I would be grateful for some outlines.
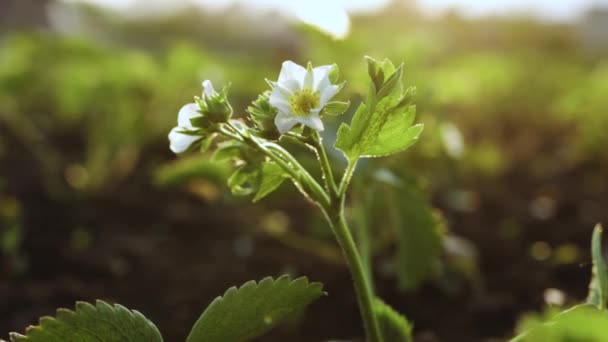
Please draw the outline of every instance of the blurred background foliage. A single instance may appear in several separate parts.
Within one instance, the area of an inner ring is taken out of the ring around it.
[[[433,19],[421,14],[413,1],[393,1],[380,10],[350,14],[350,32],[343,40],[273,12],[258,13],[237,5],[218,11],[190,7],[160,15],[124,14],[81,2],[6,1],[0,33],[0,194],[1,302],[0,329],[20,329],[45,310],[87,297],[105,297],[145,307],[171,337],[180,336],[203,304],[230,284],[281,272],[299,273],[329,284],[329,294],[349,288],[340,256],[324,223],[290,186],[284,185],[265,202],[251,206],[246,199],[233,199],[224,184],[231,167],[196,154],[177,159],[168,150],[167,134],[176,122],[177,110],[201,91],[200,81],[210,78],[217,86],[232,83],[230,97],[238,116],[267,86],[263,80],[276,78],[282,60],[339,65],[341,78],[348,81],[340,97],[354,104],[342,118],[328,118],[325,143],[332,145],[339,122],[348,119],[366,92],[368,81],[363,55],[405,62],[406,84],[417,86],[418,121],[426,125],[421,139],[413,148],[395,157],[362,162],[354,187],[349,215],[358,236],[369,235],[371,244],[360,246],[374,272],[380,295],[411,317],[423,338],[447,339],[456,324],[464,331],[455,340],[509,337],[520,313],[547,305],[575,302],[585,296],[589,270],[587,244],[592,225],[607,218],[608,196],[608,57],[608,11],[596,9],[577,23],[548,22],[529,16],[468,18],[453,10]],[[171,272],[172,283],[154,287],[156,296],[208,281],[209,275],[187,276],[218,264],[213,283],[199,293],[151,304],[125,289],[82,289],[98,281],[106,286],[139,276],[133,269],[167,256],[158,273]],[[343,316],[341,325],[307,336],[307,340],[360,334],[356,313]],[[232,261],[224,253],[245,265],[224,275],[219,271]],[[566,299],[554,304],[544,295],[555,287]],[[291,146],[309,167],[315,162],[305,149]],[[341,279],[317,271],[323,267],[337,267]],[[448,317],[447,304],[463,311],[458,319]],[[34,295],[39,287],[58,283],[47,295]],[[179,314],[168,318],[165,309],[188,306]],[[340,298],[319,310],[337,310]],[[124,250],[115,246],[114,236],[123,236]],[[434,313],[445,310],[445,318],[437,318]],[[158,242],[165,255],[154,252]],[[334,154],[337,163],[343,162],[339,153]],[[284,252],[294,255],[283,261]]]

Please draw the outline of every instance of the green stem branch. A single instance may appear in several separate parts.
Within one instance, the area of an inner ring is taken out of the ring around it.
[[[302,193],[319,204],[322,208],[330,206],[331,200],[329,196],[319,184],[291,154],[280,146],[274,143],[265,141],[261,141],[257,138],[249,134],[245,134],[230,122],[225,123],[240,139],[263,153],[288,173]],[[229,132],[220,131],[229,137],[234,138],[233,134],[225,134]],[[309,188],[312,192],[311,194],[307,193]]]
[[[349,185],[356,167],[357,163],[357,159],[351,159],[348,163],[338,189],[338,194],[339,198],[344,198]]]
[[[329,192],[334,199],[338,199],[338,189],[335,182],[333,172],[326,152],[319,134],[316,130],[312,130],[314,131],[311,137],[311,141],[312,141],[315,148],[318,159],[320,163],[321,168],[326,187]]]
[[[377,320],[376,320],[373,303],[374,301],[374,294],[361,259],[350,231],[347,225],[344,215],[343,198],[341,204],[336,213],[330,213],[328,216],[335,235],[347,261],[353,280],[358,303],[367,337],[369,342],[380,342],[382,341]]]
[[[346,193],[356,167],[357,159],[351,159],[349,162],[337,191],[337,195],[336,202],[332,201],[332,206],[326,209],[326,214],[338,242],[347,261],[348,266],[353,279],[356,295],[368,341],[371,342],[381,342],[382,338],[374,310],[374,294],[366,268],[357,248],[348,225],[344,216],[344,206],[346,197]]]

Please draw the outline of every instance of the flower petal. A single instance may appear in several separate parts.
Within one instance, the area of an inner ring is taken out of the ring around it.
[[[334,65],[323,65],[325,66],[320,66],[313,69],[314,77],[314,90],[318,91],[322,91],[323,89],[331,84],[329,77],[329,74],[334,67]]]
[[[331,98],[336,95],[340,88],[340,86],[336,85],[330,85],[319,91],[321,92],[320,93],[320,97],[319,102],[321,108],[324,107]]]
[[[312,89],[313,87],[314,77],[314,73],[309,63],[309,67],[306,71],[302,84],[302,88],[307,88]]]
[[[190,122],[190,119],[199,116],[203,116],[198,112],[199,108],[198,105],[194,103],[188,103],[181,108],[178,114],[178,126],[179,126],[185,129],[192,129],[194,128]]]
[[[277,86],[273,90],[269,98],[269,104],[274,107],[278,109],[282,112],[289,113],[290,111],[289,99],[290,93],[289,94],[283,89]]]
[[[174,127],[171,131],[168,136],[170,143],[170,147],[171,151],[177,154],[185,152],[190,146],[202,138],[200,136],[184,134],[179,132],[185,130],[181,127]]]
[[[289,60],[282,63],[282,67],[278,79],[278,83],[282,83],[287,80],[295,80],[301,85],[302,85],[306,71],[305,68]]]
[[[273,89],[269,98],[269,101],[272,101],[282,99],[286,101],[288,101],[289,97],[293,94],[292,90],[285,87],[281,84],[277,83]]]
[[[275,116],[275,124],[280,134],[283,134],[287,132],[294,126],[298,123],[296,117],[290,116],[288,113],[280,112]]]
[[[210,80],[205,80],[202,82],[203,90],[203,95],[207,96],[211,96],[212,94],[216,92],[213,87],[213,86]]]
[[[318,131],[321,132],[324,130],[324,125],[322,121],[319,116],[318,112],[314,112],[309,115],[310,116],[304,117],[295,117],[294,119],[298,122]]]

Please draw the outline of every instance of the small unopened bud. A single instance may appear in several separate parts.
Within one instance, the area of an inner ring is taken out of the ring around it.
[[[216,93],[209,96],[204,96],[204,100],[206,107],[206,112],[207,116],[211,122],[219,123],[228,121],[234,111],[223,93],[221,94]]]
[[[247,110],[255,126],[255,130],[261,137],[272,140],[278,139],[280,135],[277,129],[274,121],[278,111],[277,109],[270,105],[269,101],[270,91],[266,91],[257,98]]]

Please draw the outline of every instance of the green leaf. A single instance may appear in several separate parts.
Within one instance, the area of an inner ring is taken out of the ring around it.
[[[260,175],[261,165],[254,165],[246,164],[234,171],[234,172],[228,179],[227,183],[233,195],[240,196],[246,196],[251,194],[256,193],[259,188],[260,182]]]
[[[58,309],[56,317],[41,317],[38,326],[31,326],[26,329],[25,335],[10,333],[11,342],[100,342],[120,342],[124,341],[145,342],[163,341],[157,328],[139,312],[130,310],[118,304],[111,305],[98,300],[95,306],[85,302],[77,302],[75,311],[64,309]]]
[[[573,341],[600,342],[608,341],[608,314],[604,311],[597,310],[594,306],[588,305],[579,305],[555,315],[550,309],[544,316],[531,315],[522,320],[518,326],[518,331],[523,331],[521,334],[510,340],[510,342],[569,342]]]
[[[594,228],[591,247],[593,264],[592,277],[589,288],[589,294],[587,300],[588,303],[597,306],[598,309],[605,310],[608,303],[607,295],[608,297],[608,268],[602,253],[602,237],[603,229],[601,225],[597,224]]]
[[[364,56],[368,64],[368,74],[373,84],[375,89],[380,89],[380,88],[384,82],[384,71],[381,67],[381,64],[376,60],[368,56]]]
[[[243,196],[254,194],[253,202],[257,202],[278,188],[281,184],[288,176],[279,165],[273,162],[266,162],[259,164],[246,164],[237,169],[228,179],[228,185],[234,195]]]
[[[229,176],[231,169],[227,162],[221,162],[211,161],[208,157],[200,155],[194,155],[177,159],[160,167],[155,171],[154,178],[156,184],[163,186],[177,186],[195,180],[206,180],[219,185],[224,183],[226,179]]]
[[[188,337],[186,342],[242,342],[249,341],[265,333],[286,319],[299,314],[309,304],[324,294],[321,283],[311,283],[304,277],[291,281],[288,276],[283,276],[275,280],[268,277],[259,282],[249,281],[239,288],[233,287],[227,290],[223,297],[216,298],[207,308],[196,322]]]
[[[242,159],[243,150],[245,148],[243,143],[238,141],[226,141],[220,143],[215,151],[212,156],[212,160],[220,162],[221,161],[228,161],[234,159]]]
[[[411,98],[416,89],[410,88],[404,92],[401,83],[401,78],[403,70],[403,64],[396,71],[389,60],[381,64],[370,62],[370,75],[374,74],[367,99],[365,104],[361,104],[354,115],[350,126],[343,123],[339,128],[337,140],[335,146],[343,152],[350,161],[360,157],[377,157],[389,155],[403,150],[412,145],[417,139],[422,130],[422,125],[412,125],[415,118],[416,108],[411,102]],[[394,71],[391,75],[379,88],[376,83],[380,78],[381,70],[383,75],[387,75],[386,71]]]
[[[261,179],[259,187],[257,192],[253,199],[253,202],[257,202],[271,193],[277,189],[288,176],[280,166],[275,163],[271,162],[266,163],[262,164],[261,171]]]
[[[383,341],[388,342],[409,342],[413,341],[411,333],[412,333],[412,327],[408,320],[403,316],[388,305],[378,298],[375,298],[374,305],[374,311],[378,321],[380,331]]]
[[[396,231],[398,247],[395,256],[396,273],[399,287],[403,290],[409,290],[414,288],[433,274],[439,261],[442,250],[442,235],[440,229],[440,222],[435,216],[427,198],[413,179],[397,175],[388,169],[383,168],[376,171],[372,177],[376,186],[366,186],[363,194],[370,197],[365,201],[372,204],[368,207],[371,227],[377,227],[388,226]],[[381,231],[372,234],[381,235]]]

